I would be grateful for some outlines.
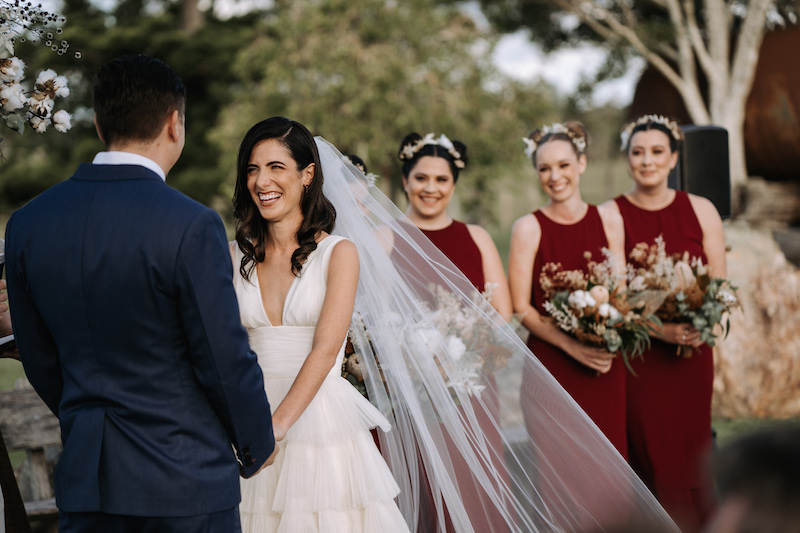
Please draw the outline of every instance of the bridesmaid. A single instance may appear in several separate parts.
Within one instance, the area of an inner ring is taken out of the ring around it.
[[[434,141],[430,134],[425,140],[416,133],[410,133],[402,140],[398,156],[402,162],[402,184],[408,199],[408,207],[404,215],[418,228],[454,263],[479,291],[483,292],[491,286],[492,305],[506,321],[511,320],[512,308],[505,271],[497,249],[489,233],[482,227],[452,219],[446,211],[453,196],[460,170],[465,168],[467,161],[465,145],[459,141],[450,141],[443,135]]]
[[[698,331],[688,324],[664,323],[663,329],[642,357],[632,363],[638,377],[630,376],[627,381],[628,429],[631,465],[685,532],[701,531],[713,511],[712,480],[703,464],[712,448],[711,409],[713,374],[712,348],[700,342]],[[707,264],[714,276],[726,277],[725,241],[721,219],[714,205],[707,199],[668,188],[668,175],[677,162],[682,133],[676,122],[660,116],[646,115],[628,124],[623,131],[622,140],[634,186],[632,190],[606,203],[606,207],[621,213],[624,222],[626,255],[639,242],[653,243],[659,235],[663,236],[668,254],[682,254],[686,252]],[[686,345],[698,348],[690,358],[676,357],[677,345]]]
[[[472,283],[478,291],[491,290],[491,304],[506,321],[511,320],[512,310],[510,295],[503,265],[496,247],[489,233],[482,227],[453,219],[447,213],[447,208],[453,196],[460,171],[467,167],[466,146],[457,140],[450,141],[443,135],[436,139],[430,134],[423,139],[418,133],[410,133],[401,142],[398,156],[402,163],[402,183],[408,199],[407,217]],[[460,462],[461,454],[453,454],[453,465],[463,500],[475,531],[496,533],[510,531],[499,511],[492,513],[493,505],[481,503],[486,494],[475,485],[467,465]],[[439,531],[430,495],[422,494],[418,531],[432,533]],[[482,409],[475,408],[481,426],[502,456],[503,444],[500,434],[490,421],[481,419]],[[498,403],[496,393],[482,395],[490,405]],[[455,531],[447,517],[446,532]],[[496,391],[495,383],[491,383],[486,391]]]
[[[534,130],[526,141],[529,153],[543,189],[550,199],[544,207],[518,219],[513,226],[509,262],[509,280],[514,311],[520,315],[522,324],[530,331],[528,347],[583,409],[623,456],[627,456],[625,425],[625,391],[626,371],[621,361],[614,361],[614,355],[602,349],[583,344],[543,319],[545,298],[539,282],[540,273],[547,262],[560,263],[563,270],[587,270],[586,252],[590,252],[595,260],[603,260],[602,248],[610,248],[620,265],[624,265],[622,220],[618,213],[608,207],[599,207],[589,204],[582,199],[579,187],[581,177],[587,166],[585,151],[589,136],[581,122],[569,122]],[[522,370],[523,412],[532,435],[536,430],[526,408],[536,391],[525,385],[533,368],[527,366]]]

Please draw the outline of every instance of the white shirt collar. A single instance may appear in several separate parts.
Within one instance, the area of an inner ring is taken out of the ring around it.
[[[100,165],[136,165],[145,167],[159,175],[162,180],[166,181],[166,176],[162,168],[154,161],[144,156],[130,152],[114,151],[107,151],[103,152],[99,152],[95,157],[92,163]]]

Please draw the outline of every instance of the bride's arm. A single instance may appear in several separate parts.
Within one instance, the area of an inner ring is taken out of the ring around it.
[[[356,247],[351,241],[343,241],[336,244],[332,252],[328,268],[326,294],[315,333],[311,350],[286,396],[273,413],[273,427],[276,440],[282,440],[288,430],[302,414],[316,394],[327,375],[335,363],[337,355],[345,340],[350,324],[355,301],[359,271],[359,261]]]

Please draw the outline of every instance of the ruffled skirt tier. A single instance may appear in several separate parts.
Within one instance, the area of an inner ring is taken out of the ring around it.
[[[339,365],[335,365],[310,404],[280,443],[280,450],[275,462],[253,478],[241,481],[242,497],[240,508],[243,533],[327,533],[408,532],[408,528],[394,500],[400,490],[368,431],[374,426],[389,431],[389,421],[339,374]],[[287,394],[302,363],[309,352],[314,328],[294,327],[276,327],[259,335],[251,334],[251,345],[258,355],[265,376],[265,389],[273,411]]]

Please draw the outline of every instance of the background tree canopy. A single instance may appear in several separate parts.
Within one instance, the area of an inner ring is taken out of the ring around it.
[[[90,90],[93,74],[102,63],[122,54],[141,53],[156,56],[171,65],[187,85],[187,142],[182,158],[169,175],[169,184],[226,215],[230,201],[238,143],[250,125],[268,116],[283,115],[298,120],[345,151],[358,153],[381,178],[380,186],[400,201],[398,151],[400,139],[410,131],[443,133],[467,143],[471,163],[460,187],[462,207],[469,220],[487,222],[491,217],[495,185],[503,173],[524,163],[520,137],[537,124],[561,119],[562,99],[547,85],[518,83],[499,74],[489,62],[495,37],[481,29],[457,6],[439,4],[433,0],[407,0],[403,2],[326,0],[318,2],[276,0],[267,8],[222,21],[206,11],[200,28],[185,28],[186,2],[121,0],[106,12],[87,0],[66,0],[61,11],[67,18],[63,37],[82,53],[82,59],[56,55],[38,44],[19,45],[18,55],[26,60],[30,73],[49,67],[69,77],[72,94],[62,105],[74,112],[73,129],[66,135],[3,132],[5,160],[0,179],[0,209],[17,207],[49,186],[68,177],[75,167],[103,149],[93,129]]]

